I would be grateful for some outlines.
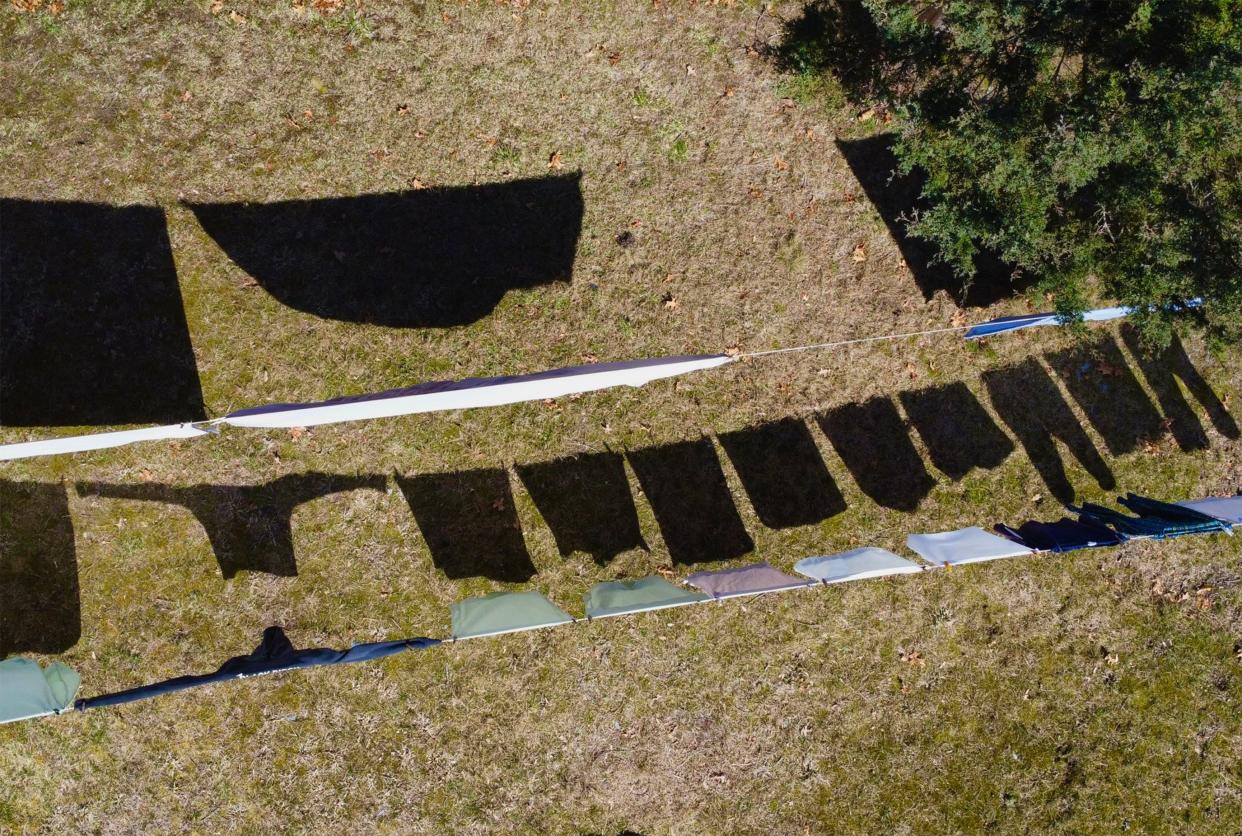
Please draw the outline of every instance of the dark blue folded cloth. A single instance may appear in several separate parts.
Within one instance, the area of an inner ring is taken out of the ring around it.
[[[1109,525],[1128,537],[1147,537],[1161,539],[1189,534],[1229,531],[1228,526],[1219,520],[1179,506],[1171,506],[1131,494],[1118,500],[1133,510],[1142,509],[1148,512],[1138,517],[1131,517],[1118,511],[1092,503],[1084,503],[1080,508],[1069,506],[1071,510],[1079,513],[1080,519]],[[1156,512],[1163,508],[1177,508],[1177,511],[1170,511],[1168,516],[1158,516]],[[1189,512],[1197,516],[1193,517],[1183,512]]]
[[[1092,547],[1116,545],[1123,541],[1123,536],[1108,527],[1089,519],[1078,521],[1064,517],[1053,523],[1029,521],[1015,529],[997,524],[995,530],[1007,537],[1032,549],[1065,552]]]

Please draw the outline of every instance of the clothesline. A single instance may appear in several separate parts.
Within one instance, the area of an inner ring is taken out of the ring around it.
[[[1001,559],[1119,545],[1133,539],[1147,540],[1215,532],[1230,533],[1242,524],[1242,496],[1215,497],[1172,504],[1130,494],[1117,500],[1139,516],[1132,517],[1090,502],[1075,510],[1080,518],[1049,523],[1027,522],[1016,528],[998,524],[993,534],[977,527],[908,535],[905,545],[920,558],[920,563],[873,546],[799,560],[793,568],[802,578],[787,574],[764,562],[730,569],[697,572],[684,579],[687,589],[656,576],[635,580],[597,583],[584,597],[584,618],[576,618],[536,591],[499,592],[454,603],[450,608],[451,624],[450,641],[474,639],[714,601],[925,571]],[[250,654],[229,659],[213,673],[185,676],[75,701],[81,678],[59,661],[42,670],[36,662],[21,657],[0,661],[0,723],[122,704],[209,684],[301,668],[367,661],[439,645],[443,640],[423,637],[355,645],[347,650],[295,648],[279,627],[268,627],[259,646]]]
[[[976,339],[1016,330],[1061,323],[1055,312],[997,318],[974,326],[956,326],[904,333],[881,335],[736,354],[691,355],[591,364],[520,375],[431,382],[401,388],[310,403],[278,403],[236,410],[213,420],[0,445],[0,461],[112,448],[147,441],[193,438],[217,433],[221,427],[278,428],[303,427],[431,412],[487,407],[557,398],[620,386],[639,387],[653,381],[722,366],[738,360],[812,351],[863,343],[965,331],[965,339]],[[1082,317],[1088,321],[1101,321],[1128,316],[1133,310],[1115,307],[1087,311]],[[1186,304],[1196,307],[1198,299]]]

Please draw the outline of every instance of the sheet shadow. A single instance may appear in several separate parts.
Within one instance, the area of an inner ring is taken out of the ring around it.
[[[868,198],[878,211],[925,299],[931,299],[942,289],[964,307],[986,307],[1028,287],[1031,281],[1015,277],[1013,268],[989,253],[975,259],[976,274],[969,283],[956,276],[951,268],[937,261],[937,248],[930,242],[908,235],[904,221],[918,211],[924,211],[931,206],[921,195],[926,176],[916,172],[904,175],[897,172],[898,161],[893,152],[894,134],[883,134],[859,140],[836,140],[837,146]]]
[[[396,475],[397,481],[424,536],[434,564],[450,579],[482,577],[501,582],[526,582],[537,572],[525,545],[507,471],[496,468],[409,476]]]
[[[1063,503],[1073,502],[1076,494],[1053,439],[1060,439],[1103,489],[1116,487],[1113,474],[1055,385],[1054,381],[1033,358],[1019,364],[983,373],[982,378],[997,413],[1019,440],[1030,460],[1053,496]]]
[[[813,524],[845,511],[848,505],[825,465],[808,427],[800,419],[788,418],[737,431],[719,434],[718,439],[733,465],[761,522],[769,528],[778,529]]]
[[[1163,420],[1129,367],[1119,347],[1111,337],[1105,337],[1092,343],[1045,355],[1045,360],[1057,373],[1076,402],[1103,439],[1110,453],[1120,455],[1135,451],[1145,439],[1154,439],[1162,433]]]
[[[892,401],[885,397],[876,397],[862,403],[850,403],[816,417],[820,426],[862,491],[880,505],[902,511],[913,511],[935,485],[910,437],[906,426]]]
[[[236,203],[188,204],[202,226],[231,259],[279,301],[295,309],[329,319],[397,327],[447,327],[472,323],[491,312],[508,290],[570,281],[584,209],[578,173],[479,185],[260,204]]]
[[[1169,346],[1154,354],[1142,346],[1138,330],[1124,324],[1121,330],[1123,340],[1137,361],[1148,383],[1154,392],[1167,419],[1172,434],[1183,451],[1209,448],[1209,440],[1197,414],[1187,401],[1178,384],[1178,378],[1203,408],[1216,430],[1227,438],[1236,439],[1240,437],[1239,426],[1207,382],[1194,366],[1181,342],[1175,336]]]
[[[61,653],[76,645],[81,633],[80,593],[74,534],[65,486],[58,483],[17,482],[0,480],[0,659],[11,653]]]
[[[1002,464],[1014,450],[1014,443],[995,423],[968,387],[960,381],[941,386],[901,392],[899,396],[903,409],[927,447],[933,465],[955,481],[962,480],[973,468],[990,469]]]
[[[0,199],[0,424],[10,426],[65,426],[179,422],[205,418],[202,393],[162,209],[151,206],[112,206],[83,203]]]
[[[519,476],[553,534],[560,554],[567,557],[575,552],[589,553],[598,564],[604,565],[621,553],[636,548],[647,550],[621,455],[609,452],[573,456],[546,462],[516,466]]]
[[[298,505],[336,493],[363,489],[381,491],[386,490],[387,480],[382,474],[352,476],[311,472],[284,476],[270,482],[252,486],[206,484],[183,486],[160,484],[121,484],[81,482],[76,487],[81,496],[159,502],[186,507],[205,530],[223,577],[230,580],[240,571],[252,571],[287,577],[297,576],[297,567],[293,545],[292,516]]]
[[[710,439],[701,439],[627,452],[627,457],[652,508],[673,561],[679,565],[732,559],[751,552],[754,544],[736,508],[718,457]]]

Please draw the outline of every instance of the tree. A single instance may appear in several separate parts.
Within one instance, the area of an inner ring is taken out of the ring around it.
[[[1218,343],[1242,338],[1242,0],[943,0],[925,5],[907,0],[816,0],[788,29],[780,52],[789,69],[814,77],[832,74],[853,100],[889,108],[900,130],[894,149],[902,173],[922,168],[930,208],[909,218],[908,233],[935,243],[943,259],[968,283],[980,252],[997,254],[1054,296],[1058,312],[1070,320],[1101,297],[1144,309],[1137,322],[1150,343],[1164,343],[1183,320],[1203,326]],[[1201,297],[1203,307],[1188,311],[1186,301]]]

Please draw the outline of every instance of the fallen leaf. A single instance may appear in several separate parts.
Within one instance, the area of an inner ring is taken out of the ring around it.
[[[245,16],[235,10],[229,12],[229,18],[232,23],[239,25],[246,23],[247,19]]]
[[[212,15],[219,15],[223,11],[224,5],[223,0],[213,0],[210,6],[209,10]]]
[[[663,307],[669,310],[677,310],[679,303],[677,299],[670,293],[666,293],[661,300]]]
[[[610,64],[615,65],[620,61],[622,56],[620,52],[612,52],[607,56]]]
[[[562,170],[563,164],[560,151],[555,151],[550,156],[547,165],[548,168],[554,170]]]
[[[420,190],[426,188],[425,184],[421,180],[417,178],[412,178],[409,182],[409,186],[414,190]]]
[[[305,427],[290,427],[288,431],[289,436],[292,440],[296,441],[307,435],[308,431]]]
[[[852,253],[853,261],[857,263],[865,262],[867,258],[866,248],[864,243],[859,243],[854,249]]]
[[[858,118],[859,121],[868,121],[875,116],[875,108],[869,108],[861,113]]]
[[[964,311],[958,308],[953,314],[950,319],[951,325],[955,327],[962,327],[965,323],[966,317]]]
[[[774,165],[777,170],[787,170],[789,167],[788,163],[778,156],[774,158]]]
[[[59,0],[54,0],[47,6],[47,11],[49,15],[54,17],[59,15],[64,11],[65,7],[64,3]]]

